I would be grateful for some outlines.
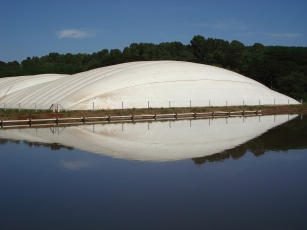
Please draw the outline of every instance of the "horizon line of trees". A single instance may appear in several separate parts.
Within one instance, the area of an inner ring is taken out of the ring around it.
[[[230,42],[220,39],[208,38],[198,35],[193,37],[189,44],[185,45],[180,42],[163,42],[159,44],[147,43],[133,43],[122,50],[116,49],[106,49],[90,54],[81,53],[75,54],[65,54],[53,53],[40,57],[29,57],[19,63],[18,61],[6,62],[0,61],[0,77],[42,74],[47,73],[72,74],[97,68],[122,63],[136,61],[165,60],[171,60],[186,61],[217,66],[231,70],[251,78],[279,92],[290,96],[298,100],[302,99],[307,101],[307,47],[264,46],[258,42],[251,46],[246,46],[242,43],[236,40]]]

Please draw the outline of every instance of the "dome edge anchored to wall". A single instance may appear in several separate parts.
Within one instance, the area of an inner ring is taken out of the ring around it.
[[[19,77],[14,77],[10,84],[3,84],[13,78],[0,78],[0,102],[7,108],[28,108],[49,109],[52,104],[60,104],[62,108],[69,110],[106,109],[161,107],[215,106],[258,105],[266,105],[299,104],[299,102],[287,96],[274,91],[256,81],[231,71],[216,67],[200,64],[178,61],[141,61],[121,64],[100,68],[72,75],[64,75],[56,74],[31,76],[31,82],[20,88],[15,86],[26,80],[27,76]],[[10,89],[15,87],[14,91]]]

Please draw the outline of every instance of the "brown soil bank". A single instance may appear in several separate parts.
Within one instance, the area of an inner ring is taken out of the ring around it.
[[[242,111],[261,110],[263,115],[282,114],[307,114],[307,104],[303,104],[299,105],[273,106],[247,106],[225,107],[203,107],[181,108],[160,108],[138,109],[109,110],[68,111],[54,112],[47,110],[40,110],[36,111],[32,110],[23,110],[19,111],[15,109],[0,110],[0,120],[24,119],[32,118],[32,119],[60,117],[79,117],[83,116],[90,117],[97,117],[109,115],[113,116],[128,115],[132,114],[136,115],[143,114],[163,114],[174,113],[203,112],[226,111]]]

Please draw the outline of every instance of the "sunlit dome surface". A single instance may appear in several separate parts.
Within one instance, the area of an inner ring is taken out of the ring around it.
[[[296,100],[274,91],[251,79],[231,71],[216,67],[200,64],[178,61],[143,61],[120,64],[96,69],[72,75],[63,75],[55,74],[17,77],[0,79],[0,103],[7,108],[29,108],[48,109],[54,104],[59,104],[61,108],[69,110],[106,109],[160,107],[217,106],[246,105],[299,104]]]

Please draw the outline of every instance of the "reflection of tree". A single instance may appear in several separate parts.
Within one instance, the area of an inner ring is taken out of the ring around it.
[[[242,157],[246,152],[250,151],[257,157],[263,154],[268,151],[285,151],[291,149],[302,149],[307,148],[307,115],[303,119],[297,118],[282,125],[270,130],[266,133],[258,137],[232,149],[226,150],[220,153],[209,156],[197,158],[192,158],[195,164],[203,164],[209,162],[222,161],[229,158],[238,159]]]
[[[23,141],[23,143],[24,143],[30,147],[38,147],[43,146],[51,149],[52,150],[58,150],[63,148],[65,149],[72,150],[75,148],[69,147],[55,143],[48,144],[46,143],[31,142],[27,141]],[[0,144],[14,143],[16,144],[20,143],[20,141],[5,139],[1,139],[0,137]]]

